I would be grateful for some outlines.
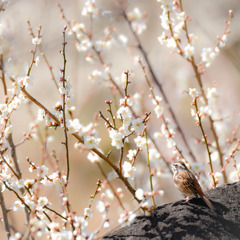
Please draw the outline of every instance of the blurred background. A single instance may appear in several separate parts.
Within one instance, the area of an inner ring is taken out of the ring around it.
[[[240,99],[240,83],[239,79],[240,67],[240,33],[239,29],[240,15],[240,2],[235,0],[215,0],[189,1],[185,0],[183,4],[185,11],[192,19],[188,26],[190,31],[199,37],[195,54],[197,62],[201,61],[201,50],[205,47],[214,47],[217,42],[216,36],[221,36],[224,31],[229,9],[233,9],[234,17],[230,26],[231,32],[228,36],[227,46],[223,49],[203,76],[203,81],[205,89],[216,85],[218,90],[217,109],[220,117],[226,117],[221,125],[221,144],[225,143],[226,138],[230,138],[232,133],[239,123]],[[59,75],[59,67],[63,66],[62,54],[58,54],[62,48],[62,34],[65,22],[61,17],[57,3],[60,3],[67,18],[80,23],[85,23],[86,27],[90,27],[89,17],[83,17],[81,13],[85,1],[81,0],[56,1],[40,0],[12,0],[4,12],[0,12],[1,30],[2,35],[7,40],[8,50],[4,60],[6,69],[9,75],[24,76],[24,70],[31,61],[32,55],[28,50],[33,49],[32,38],[28,33],[27,19],[29,19],[35,33],[38,26],[42,25],[42,49],[45,53],[56,77]],[[148,56],[153,69],[167,96],[171,107],[175,113],[182,129],[200,161],[205,161],[207,157],[203,146],[195,144],[195,139],[201,137],[200,131],[196,126],[190,112],[191,106],[191,100],[189,95],[182,93],[190,87],[198,87],[192,68],[184,59],[175,54],[171,54],[169,49],[160,45],[157,39],[163,31],[159,16],[161,12],[160,4],[155,1],[131,0],[122,2],[127,12],[137,7],[147,16],[147,28],[139,37],[142,44]],[[137,92],[141,93],[143,97],[142,112],[148,111],[155,112],[148,99],[149,91],[143,73],[134,60],[134,56],[141,56],[133,36],[123,17],[117,1],[99,0],[95,3],[100,10],[100,15],[92,25],[94,40],[102,39],[104,35],[103,31],[107,26],[116,27],[116,34],[125,34],[128,38],[127,47],[123,48],[115,46],[110,50],[103,53],[104,63],[111,64],[113,77],[120,77],[122,72],[129,70],[132,74],[131,83],[128,94],[132,95]],[[95,114],[100,111],[105,112],[106,106],[104,101],[113,99],[112,91],[103,85],[90,81],[87,76],[95,69],[103,70],[99,63],[90,64],[85,61],[86,53],[79,53],[76,49],[74,36],[67,36],[66,54],[67,58],[67,74],[70,78],[76,108],[74,115],[85,125],[93,121]],[[69,198],[73,208],[79,215],[83,215],[83,209],[88,206],[88,200],[95,190],[97,179],[102,177],[97,168],[87,160],[86,155],[73,147],[76,140],[70,137],[70,181],[68,189]],[[34,67],[31,74],[34,78],[34,84],[27,89],[34,97],[50,110],[60,97],[52,80],[49,70],[39,52],[40,61],[38,66]],[[23,138],[23,132],[28,133],[30,124],[36,116],[38,108],[32,104],[26,104],[12,115],[13,133],[14,142],[18,144]],[[41,142],[37,139],[26,142],[17,148],[17,156],[25,178],[29,177],[27,158],[36,163],[41,164]],[[61,160],[61,168],[65,168],[65,153],[63,132],[51,130],[55,138],[48,145],[49,151],[56,150],[56,154]],[[161,187],[165,191],[165,195],[158,199],[158,205],[178,200],[181,196],[167,177],[166,179],[159,180]],[[98,122],[99,137],[103,138],[100,145],[106,154],[112,147],[102,120]],[[10,220],[19,231],[24,229],[21,212],[10,214]],[[56,202],[55,209],[60,208],[60,202],[56,201],[56,192],[49,187],[43,192],[51,201]],[[160,131],[160,122],[152,115],[150,126],[150,132]],[[96,211],[96,216],[89,223],[89,230],[96,229],[100,222],[101,217]],[[7,208],[11,207],[14,200],[11,193],[5,193]],[[5,238],[3,225],[0,224],[0,240]],[[116,213],[113,202],[111,215],[116,221]],[[117,187],[123,187],[118,179],[112,182]],[[0,89],[1,103],[3,103],[3,90],[1,85]],[[131,205],[130,195],[126,194],[125,199]],[[184,149],[181,139],[177,137],[180,145]],[[117,157],[117,152],[113,151],[112,158]],[[167,152],[166,156],[171,158],[171,154]],[[42,135],[45,129],[41,125]],[[154,92],[159,93],[156,87]]]

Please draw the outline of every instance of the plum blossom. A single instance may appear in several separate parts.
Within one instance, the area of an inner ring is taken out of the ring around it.
[[[83,132],[84,126],[80,123],[79,119],[72,119],[74,120],[69,120],[67,123],[67,127],[69,132],[72,133],[77,133],[81,135],[83,134]]]
[[[84,136],[84,144],[86,148],[90,149],[98,147],[99,144],[101,140],[100,138],[92,137],[94,136],[90,136],[86,135],[88,136]]]
[[[135,193],[136,198],[139,200],[143,200],[144,198],[144,193],[143,189],[139,188],[138,188]]]
[[[92,42],[87,38],[85,38],[75,44],[76,46],[77,51],[80,52],[85,52],[91,48],[92,46]]]
[[[131,22],[131,26],[133,30],[134,31],[139,35],[146,29],[146,25],[144,21],[144,17],[143,15],[138,8],[134,8],[133,10],[127,13],[127,16],[130,22]]]
[[[97,70],[95,70],[89,75],[88,79],[93,81],[99,83],[104,81],[104,77],[102,72]]]
[[[128,41],[128,39],[125,35],[121,34],[119,35],[117,40],[119,45],[123,47],[125,47]]]
[[[109,131],[109,135],[111,139],[112,140],[111,145],[117,147],[115,148],[119,149],[124,146],[123,139],[123,135],[116,130],[112,129],[110,130]]]
[[[188,44],[184,49],[184,54],[185,58],[188,58],[194,55],[195,51],[194,45],[193,47],[191,44]]]
[[[203,48],[202,51],[201,55],[202,59],[202,62],[205,63],[206,67],[209,67],[218,54],[219,53],[219,49],[216,47],[215,49],[209,48]]]
[[[85,16],[91,15],[91,17],[95,18],[98,14],[99,10],[96,8],[95,4],[95,0],[87,0],[86,2],[85,0],[84,6],[82,11],[82,15]]]
[[[137,151],[138,150],[129,150],[127,156],[130,161],[131,161],[136,157]]]
[[[123,120],[123,124],[128,125],[131,123],[132,115],[132,114],[129,108],[127,107],[120,107],[117,112],[117,116],[118,118]]]
[[[39,109],[37,115],[38,120],[40,121],[44,120],[45,116],[45,111],[43,109]]]
[[[38,37],[34,37],[36,38],[32,38],[32,44],[37,45],[41,44],[41,39]]]
[[[101,160],[99,156],[95,153],[93,152],[89,152],[88,156],[86,157],[91,161],[89,162],[95,163],[100,161]]]
[[[49,205],[48,199],[45,197],[39,197],[38,202],[39,206],[42,207]]]
[[[163,110],[163,107],[162,107],[158,105],[154,108],[154,110],[158,119],[159,118],[162,116],[164,108]]]
[[[135,167],[132,166],[130,162],[126,161],[125,161],[122,166],[123,174],[124,177],[127,178],[131,176],[135,171],[136,170]]]
[[[48,167],[47,167],[44,165],[39,166],[41,167],[37,167],[37,176],[44,177],[47,175],[48,171]]]
[[[217,96],[217,90],[214,86],[213,88],[208,88],[207,91],[207,98],[209,99],[218,97]]]
[[[141,118],[136,118],[138,119],[134,119],[132,122],[131,130],[136,132],[138,135],[138,133],[142,133],[144,128],[144,124]]]
[[[85,208],[84,211],[84,216],[88,216],[86,217],[91,218],[93,213],[93,210],[90,208]]]
[[[192,170],[197,174],[200,174],[201,171],[203,171],[203,163],[199,162],[195,162],[191,164],[191,166]]]
[[[198,92],[196,88],[189,88],[189,95],[193,98],[194,98],[198,96]]]
[[[146,138],[139,136],[134,139],[134,140],[137,146],[137,147],[141,148],[142,147],[146,144]]]
[[[114,171],[112,171],[108,173],[107,179],[110,181],[118,177],[117,173]]]
[[[96,209],[101,213],[105,211],[105,203],[102,201],[97,201],[96,205]]]

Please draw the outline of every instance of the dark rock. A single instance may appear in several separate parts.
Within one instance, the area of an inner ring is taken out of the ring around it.
[[[216,214],[212,212],[201,198],[192,198],[188,203],[184,203],[184,201],[177,201],[177,202],[157,207],[153,213],[149,216],[140,216],[130,225],[111,233],[110,235],[104,237],[104,239],[113,239],[115,240],[126,239],[130,240],[135,239],[178,239],[192,239],[196,240],[200,239],[223,240],[221,239],[231,240],[240,239],[240,181],[239,183],[229,184],[210,190],[206,191],[206,195],[212,202],[216,209]]]

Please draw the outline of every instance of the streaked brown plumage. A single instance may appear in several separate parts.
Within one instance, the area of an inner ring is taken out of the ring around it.
[[[195,195],[197,198],[198,194],[206,203],[209,207],[211,209],[214,211],[216,210],[214,206],[212,204],[207,198],[203,192],[195,176],[186,166],[183,162],[177,162],[179,163],[174,163],[172,166],[173,174],[174,172],[173,179],[175,184],[178,189],[183,193],[189,196],[190,195]]]

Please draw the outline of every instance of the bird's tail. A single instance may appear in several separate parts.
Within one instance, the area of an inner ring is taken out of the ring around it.
[[[202,197],[201,195],[202,198],[208,206],[209,208],[215,212],[216,210],[216,209],[210,201],[204,194]]]

